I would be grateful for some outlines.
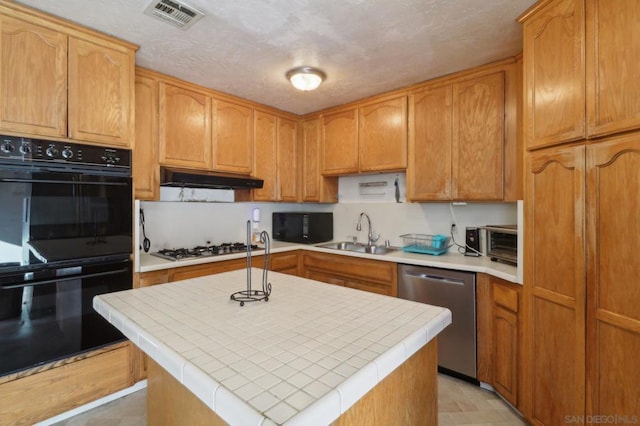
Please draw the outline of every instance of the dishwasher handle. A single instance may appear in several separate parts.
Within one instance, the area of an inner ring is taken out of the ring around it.
[[[459,285],[463,285],[465,284],[464,280],[454,278],[450,277],[446,277],[435,275],[424,273],[409,272],[405,272],[405,275],[410,276],[408,277],[426,280],[436,281],[440,282],[444,284]]]

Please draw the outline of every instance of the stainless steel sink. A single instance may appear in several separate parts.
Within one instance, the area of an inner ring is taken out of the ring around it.
[[[317,245],[319,247],[337,250],[364,253],[382,255],[397,251],[399,249],[396,247],[373,245],[367,245],[359,243],[356,243],[345,241],[341,242],[334,242]]]

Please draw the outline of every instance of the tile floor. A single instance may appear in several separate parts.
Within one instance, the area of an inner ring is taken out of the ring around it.
[[[524,421],[504,402],[496,394],[465,382],[445,375],[439,375],[439,426],[448,426],[465,425],[484,426],[495,425],[506,426],[527,425]],[[146,389],[134,393],[72,418],[55,424],[55,426],[135,426],[146,425]]]

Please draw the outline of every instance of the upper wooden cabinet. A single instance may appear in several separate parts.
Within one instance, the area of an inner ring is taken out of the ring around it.
[[[504,72],[500,71],[453,84],[452,178],[452,198],[462,200],[501,200],[503,196],[503,183],[505,131],[505,83]]]
[[[207,169],[211,168],[211,97],[204,92],[170,83],[161,81],[159,88],[159,160],[161,164],[188,168]]]
[[[299,201],[299,145],[297,135],[297,123],[291,120],[278,117],[278,124],[277,151],[277,165],[278,199],[281,201],[295,202]]]
[[[69,105],[68,128],[69,138],[104,143],[110,145],[131,146],[134,133],[134,51],[107,46],[97,40],[83,40],[69,37],[69,66],[68,99]]]
[[[259,111],[254,111],[254,146],[255,162],[253,166],[254,174],[259,178],[264,180],[263,188],[253,190],[253,199],[256,201],[274,201],[278,199],[277,164],[277,139],[278,135],[277,116]]]
[[[254,146],[253,137],[253,111],[251,107],[220,100],[215,100],[213,158],[213,170],[245,174],[251,174],[253,170],[253,150]]]
[[[298,201],[297,184],[298,180],[297,169],[298,160],[297,137],[297,123],[293,121],[260,111],[254,111],[255,142],[254,147],[255,162],[253,167],[255,176],[264,180],[263,188],[253,190],[253,201],[287,201],[294,202]]]
[[[158,98],[159,84],[157,80],[151,76],[147,76],[140,71],[136,71],[135,88],[135,144],[133,152],[133,171],[134,195],[136,199],[155,200],[159,198],[158,134]]]
[[[585,138],[585,79],[584,56],[584,0],[560,0],[548,3],[535,14],[523,21],[524,45],[524,134],[527,148],[540,147]]]
[[[39,135],[64,137],[67,133],[67,36],[57,31],[7,16],[0,15],[0,43],[1,47],[0,62],[0,125],[2,129]],[[25,96],[25,94],[34,94],[34,96]]]
[[[302,155],[301,164],[302,186],[301,190],[302,201],[307,202],[326,202],[333,203],[337,202],[338,182],[338,177],[325,177],[320,174],[321,152],[320,118],[304,119],[300,124],[301,144]]]
[[[82,142],[91,142],[122,147],[133,146],[134,129],[134,56],[137,46],[117,40],[17,4],[1,2],[0,10],[0,130],[38,136],[65,137]]]
[[[640,3],[626,0],[557,0],[547,2],[522,16],[524,39],[525,125],[524,129],[526,146],[531,149],[640,128],[640,69],[636,66],[640,56],[640,31],[637,24],[640,13]]]
[[[474,76],[469,76],[448,82],[422,88],[413,93],[409,100],[409,158],[407,170],[407,198],[414,201],[463,200],[502,200],[504,195],[505,144],[516,144],[515,117],[515,64],[507,64]],[[512,158],[508,167],[515,167],[516,149]],[[509,115],[506,105],[510,105]]]
[[[359,168],[360,172],[369,172],[403,170],[407,168],[407,96],[397,98],[359,107],[358,113]]]
[[[586,7],[586,59],[587,121],[588,137],[594,137],[633,129],[640,128],[640,68],[637,64],[640,60],[640,2],[624,0],[589,0]]]
[[[356,108],[351,108],[332,112],[322,115],[322,146],[323,160],[322,175],[344,175],[362,172],[374,172],[402,170],[406,168],[407,158],[407,96],[402,96],[393,99],[364,104]]]
[[[356,108],[345,110],[322,115],[321,121],[322,171],[322,175],[339,175],[344,174],[357,173],[359,164],[358,159],[358,112]]]
[[[439,87],[429,87],[411,95],[409,99],[410,108],[409,153],[407,172],[407,198],[414,201],[435,200],[450,200],[452,196],[451,183],[452,151],[452,89],[451,84]]]

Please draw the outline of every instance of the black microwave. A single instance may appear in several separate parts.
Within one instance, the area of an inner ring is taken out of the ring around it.
[[[333,240],[333,214],[322,212],[274,212],[272,215],[272,233],[274,240],[297,243],[312,244],[329,241]]]

